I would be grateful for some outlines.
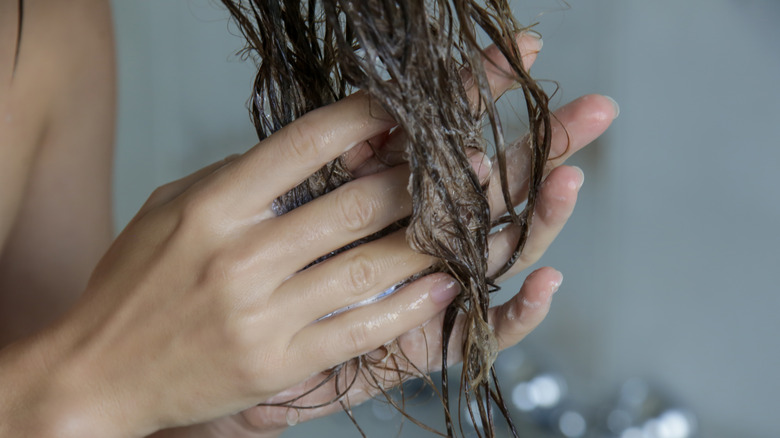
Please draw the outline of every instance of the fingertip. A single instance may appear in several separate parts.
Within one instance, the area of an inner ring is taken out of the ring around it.
[[[495,45],[491,45],[483,51],[485,63],[484,64],[485,70],[489,77],[489,80],[494,97],[500,96],[506,91],[515,85],[517,77],[512,70],[509,62],[499,48]],[[528,71],[534,63],[543,44],[541,37],[538,33],[531,31],[524,31],[515,36],[515,42],[520,54],[524,70]],[[469,75],[464,78],[464,85],[468,90],[474,84]]]
[[[490,178],[492,170],[492,161],[488,155],[478,151],[474,151],[468,157],[472,168],[476,173],[481,184],[485,184]]]
[[[523,31],[516,38],[516,43],[522,58],[523,67],[526,71],[530,70],[543,46],[543,41],[540,34],[534,31]]]
[[[546,266],[537,269],[527,276],[529,280],[533,278],[535,281],[538,278],[543,281],[546,280],[556,280],[559,285],[562,281],[562,273],[558,270],[552,267]]]
[[[522,32],[516,37],[516,41],[524,57],[529,56],[536,56],[543,46],[543,40],[541,34],[532,30],[528,30],[523,32]]]
[[[577,172],[578,176],[578,177],[575,183],[576,187],[573,188],[578,191],[583,186],[585,177],[584,172],[580,167],[576,166],[572,166],[573,169]]]
[[[562,282],[562,276],[560,272],[550,267],[543,267],[530,274],[526,279],[520,292],[511,300],[501,306],[502,311],[497,315],[496,332],[501,348],[505,348],[519,342],[540,324],[546,316],[549,310],[552,297]]]
[[[576,166],[561,165],[552,170],[543,183],[543,189],[549,190],[566,191],[576,194],[584,183],[584,173],[580,167]]]
[[[543,267],[533,272],[527,279],[522,290],[522,299],[524,307],[528,307],[532,309],[538,309],[545,305],[549,305],[553,295],[557,292],[561,285],[563,280],[563,276],[561,272],[551,267]]]
[[[606,123],[607,125],[617,118],[620,112],[619,106],[615,100],[608,96],[597,94],[588,94],[577,99],[573,102],[584,104],[582,108],[586,110],[588,119],[594,122],[599,122]]]
[[[560,227],[566,222],[573,212],[576,204],[579,190],[583,182],[583,174],[580,169],[572,166],[560,166],[551,172],[546,179],[541,189],[541,195],[535,211],[547,225],[559,224]]]
[[[559,271],[553,268],[550,268],[554,270],[553,278],[551,281],[551,295],[558,291],[563,281],[563,274]]]
[[[620,113],[620,107],[616,100],[611,97],[606,95],[601,95],[608,100],[609,100],[613,107],[613,115],[612,120],[617,119]]]

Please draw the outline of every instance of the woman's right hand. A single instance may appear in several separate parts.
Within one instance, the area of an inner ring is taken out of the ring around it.
[[[61,411],[30,413],[59,419],[55,427],[85,436],[139,436],[167,427],[204,421],[248,408],[317,373],[372,350],[425,322],[446,307],[457,292],[456,282],[444,274],[429,275],[380,302],[314,323],[317,319],[337,309],[370,297],[430,265],[430,257],[394,249],[404,239],[347,252],[302,272],[311,261],[411,214],[411,203],[407,192],[408,168],[401,166],[355,181],[278,218],[270,209],[272,201],[329,161],[362,142],[394,126],[361,92],[300,118],[243,155],[212,166],[156,190],[99,263],[79,304],[47,333],[59,341],[45,352],[54,387],[44,391],[60,398],[46,405]]]

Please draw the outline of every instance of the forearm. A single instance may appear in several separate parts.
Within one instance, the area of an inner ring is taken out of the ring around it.
[[[0,438],[27,436],[42,438],[98,437],[105,438],[143,436],[138,430],[151,430],[143,414],[151,409],[147,404],[127,399],[126,394],[106,382],[100,383],[101,375],[94,362],[87,360],[80,344],[76,322],[62,319],[58,324],[35,335],[20,340],[0,350]],[[158,431],[147,438],[276,438],[282,434],[284,427],[268,431],[258,431],[249,426],[239,415],[224,417],[207,423]]]

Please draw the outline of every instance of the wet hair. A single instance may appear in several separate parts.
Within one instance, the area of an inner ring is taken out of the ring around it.
[[[461,292],[446,310],[442,331],[442,369],[446,369],[450,338],[458,315],[463,314],[462,341],[463,366],[460,386],[472,424],[476,424],[477,435],[493,436],[494,403],[508,421],[509,415],[492,367],[499,346],[487,319],[491,293],[499,289],[495,281],[515,263],[524,245],[549,152],[551,132],[547,95],[525,70],[515,37],[525,29],[516,23],[506,0],[410,0],[222,0],[248,42],[244,53],[256,60],[258,70],[250,100],[250,110],[259,138],[264,139],[307,112],[329,104],[359,90],[368,94],[372,102],[392,117],[408,139],[404,156],[411,170],[409,186],[413,202],[412,216],[365,240],[370,240],[405,226],[407,241],[414,250],[436,257],[437,264],[413,278],[432,272],[447,272],[461,285]],[[524,98],[529,133],[526,141],[531,150],[527,202],[522,211],[516,213],[507,178],[506,142],[485,69],[480,32],[503,54],[510,69],[506,73],[516,80]],[[326,193],[353,178],[341,158],[328,164],[274,203],[279,215]],[[494,146],[494,171],[499,171],[501,188],[508,213],[498,220],[491,220],[486,188],[469,165],[468,149],[488,150],[482,134],[486,117]],[[522,229],[512,255],[497,273],[487,276],[488,236],[494,227],[512,223]],[[441,394],[448,437],[454,435],[456,429],[447,400],[450,385],[444,371]],[[351,362],[368,374],[367,381],[378,381],[372,370],[381,365],[363,356]],[[348,368],[342,365],[329,372],[335,378],[338,394],[345,394],[350,385],[340,388],[338,374]],[[411,365],[398,366],[398,382],[410,375],[420,376],[424,370],[402,374]],[[469,85],[478,90],[477,102],[470,103],[465,86]],[[401,364],[406,357],[396,347],[392,363]],[[278,405],[299,408],[292,400]],[[464,84],[461,71],[468,71],[468,84]],[[348,410],[343,399],[336,399]]]
[[[24,0],[18,0],[18,19],[17,36],[15,48],[14,58],[12,66],[12,77],[14,77],[18,63],[19,56],[21,48],[23,26],[24,20],[23,21],[24,13]]]

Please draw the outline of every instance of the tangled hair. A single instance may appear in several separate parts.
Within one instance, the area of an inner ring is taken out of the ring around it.
[[[514,264],[524,245],[550,146],[551,129],[547,95],[525,70],[515,36],[525,30],[516,24],[506,0],[485,0],[482,6],[475,0],[223,0],[247,41],[246,53],[255,59],[258,68],[251,99],[251,113],[258,135],[262,140],[309,111],[332,103],[360,89],[397,122],[398,128],[408,137],[405,153],[411,172],[409,185],[413,201],[413,215],[384,232],[406,226],[407,241],[415,251],[433,256],[440,262],[421,275],[436,271],[450,273],[461,285],[460,295],[446,308],[442,333],[442,369],[446,368],[449,342],[458,314],[464,314],[462,351],[464,362],[460,385],[472,423],[478,425],[478,435],[494,436],[492,399],[505,418],[509,417],[492,369],[499,345],[488,322],[489,294],[499,289],[494,282]],[[517,214],[509,189],[503,132],[485,70],[483,53],[478,42],[478,32],[483,32],[508,61],[510,72],[524,95],[528,120],[531,164],[526,207]],[[472,169],[466,152],[471,148],[486,152],[483,135],[483,113],[488,119],[495,146],[493,167],[499,174],[507,215],[492,222],[485,189]],[[341,159],[331,162],[274,203],[279,215],[331,190],[353,178]],[[495,275],[487,276],[488,236],[492,228],[511,222],[522,229],[512,256]],[[447,435],[453,437],[455,428],[448,404],[448,373],[442,373],[442,389]],[[478,90],[478,102],[469,102],[466,85]],[[470,72],[469,84],[463,84],[462,71]],[[365,358],[355,358],[354,364],[367,365]]]

